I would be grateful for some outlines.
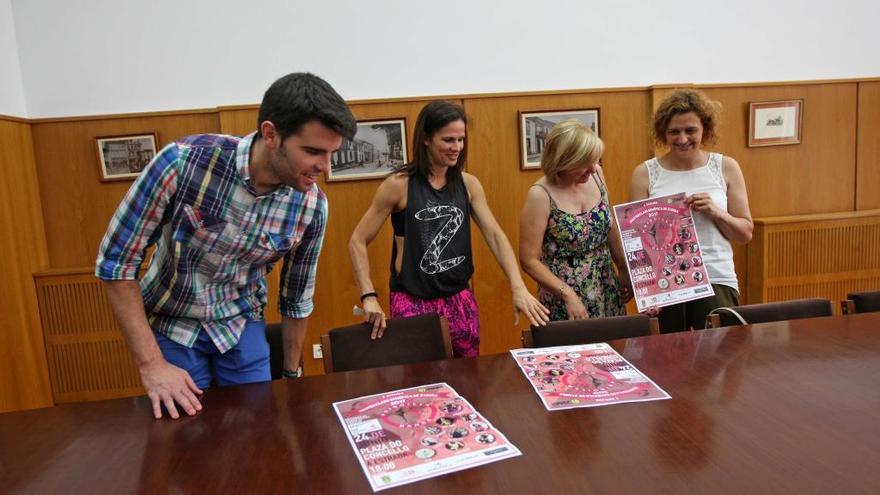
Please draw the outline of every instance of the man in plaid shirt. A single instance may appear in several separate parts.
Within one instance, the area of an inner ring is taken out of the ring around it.
[[[259,112],[257,131],[243,138],[223,135],[194,135],[165,146],[138,177],[113,216],[98,253],[95,274],[105,282],[109,300],[136,363],[157,420],[163,404],[172,418],[178,418],[177,404],[190,416],[202,408],[197,396],[209,384],[228,385],[270,380],[269,355],[262,310],[267,300],[266,273],[282,258],[279,310],[282,315],[285,376],[293,375],[299,361],[308,317],[313,309],[314,280],[327,220],[327,199],[315,182],[329,167],[331,154],[340,147],[343,137],[353,139],[357,124],[345,102],[328,83],[309,73],[294,73],[280,78],[266,91]],[[142,278],[137,279],[149,245],[157,247]]]

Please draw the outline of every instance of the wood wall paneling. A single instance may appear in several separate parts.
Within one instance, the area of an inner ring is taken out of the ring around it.
[[[737,160],[741,166],[746,180],[752,214],[757,217],[852,211],[854,202],[858,82],[843,82],[839,83],[786,85],[698,86],[683,84],[676,87],[696,87],[721,104],[722,108],[718,143],[712,148]],[[785,99],[804,99],[803,135],[802,144],[749,148],[747,144],[749,102],[780,100]],[[656,106],[673,89],[665,86],[652,89],[652,106]]]
[[[30,124],[0,118],[0,224],[0,270],[3,274],[3,281],[0,285],[0,313],[3,327],[0,331],[0,412],[51,406],[52,400],[37,301],[31,273],[46,268],[48,262],[33,147],[33,138]]]
[[[719,139],[715,149],[736,159],[741,166],[746,182],[752,217],[764,217],[848,211],[853,209],[855,189],[856,83],[851,83],[785,86],[762,86],[703,88],[708,96],[722,104],[722,125],[719,130]],[[804,99],[804,107],[802,143],[794,145],[749,148],[747,144],[748,124],[748,106],[750,101],[766,101],[788,99]],[[748,282],[746,246],[734,246],[734,256],[743,300],[753,300],[747,292]]]
[[[100,182],[95,137],[157,132],[160,148],[175,139],[188,135],[220,131],[217,113],[194,113],[159,116],[126,117],[38,122],[33,124],[34,144],[50,264],[52,268],[76,268],[94,265],[98,247],[111,216],[133,181]]]
[[[222,108],[218,109],[219,132],[224,134],[244,136],[256,130],[256,124],[259,106],[250,106],[246,107]]]
[[[859,83],[858,99],[857,154],[856,202],[855,209],[860,210],[875,209],[880,208],[880,81]]]
[[[735,158],[741,165],[746,180],[753,217],[762,217],[850,211],[854,206],[855,183],[857,85],[852,83],[791,86],[705,88],[709,97],[723,105],[723,123],[716,149]],[[748,124],[748,102],[782,99],[804,99],[803,143],[793,145],[747,148],[746,143]]]

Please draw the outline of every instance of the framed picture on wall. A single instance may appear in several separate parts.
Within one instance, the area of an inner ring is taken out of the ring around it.
[[[153,132],[135,135],[100,137],[96,138],[96,144],[101,177],[101,182],[124,180],[131,180],[137,177],[144,168],[156,154],[157,140],[157,134]]]
[[[326,177],[328,182],[350,180],[376,179],[385,177],[396,167],[407,162],[406,137],[406,127],[404,118],[385,120],[363,121],[357,122],[357,131],[353,140],[344,139],[339,150],[332,154],[331,165]]]
[[[749,103],[749,123],[748,146],[755,147],[794,144],[801,143],[803,104],[802,98],[796,100],[787,100]]]
[[[541,155],[544,145],[545,136],[554,125],[562,121],[574,118],[582,121],[599,136],[599,108],[592,109],[530,112],[519,112],[519,123],[521,147],[521,170],[540,168]]]

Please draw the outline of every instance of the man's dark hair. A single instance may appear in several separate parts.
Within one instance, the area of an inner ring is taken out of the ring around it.
[[[292,134],[298,133],[303,125],[313,120],[317,120],[338,134],[351,140],[356,132],[356,121],[345,101],[326,81],[310,73],[291,73],[276,80],[265,93],[259,111],[257,126],[257,135],[260,136],[260,126],[262,122],[272,121],[282,141]]]

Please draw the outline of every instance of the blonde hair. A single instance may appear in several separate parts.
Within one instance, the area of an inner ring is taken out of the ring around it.
[[[573,169],[597,163],[604,151],[604,144],[591,128],[581,121],[576,119],[568,119],[557,124],[550,130],[546,137],[541,159],[541,167],[548,180],[555,182],[561,173]]]

